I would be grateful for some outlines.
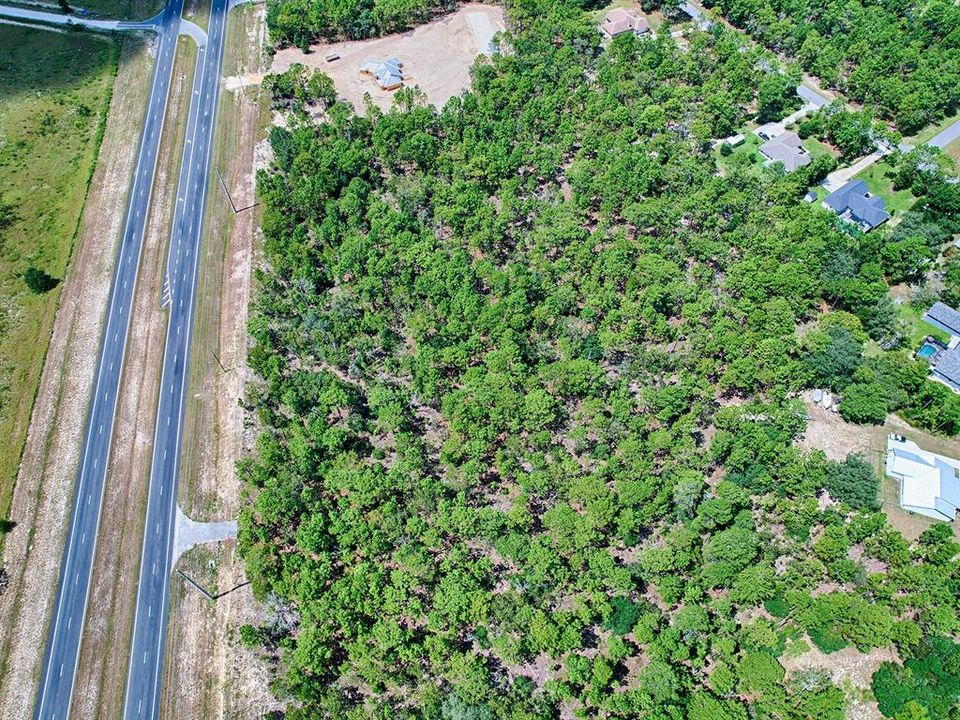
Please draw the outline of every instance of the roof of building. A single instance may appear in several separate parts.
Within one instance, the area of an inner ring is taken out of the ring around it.
[[[923,450],[913,442],[890,435],[887,442],[887,473],[901,479],[901,493],[900,504],[907,508],[932,517],[952,521],[960,504],[960,461]]]
[[[823,203],[840,215],[848,213],[854,221],[865,226],[869,230],[885,222],[890,216],[886,209],[886,203],[882,197],[871,195],[865,182],[861,180],[850,180],[840,188],[828,195]]]
[[[802,145],[799,136],[793,132],[786,132],[782,134],[772,138],[759,147],[759,151],[772,162],[781,162],[788,173],[811,162],[810,155]]]
[[[695,21],[700,29],[704,30],[710,27],[712,24],[703,14],[700,10],[688,2],[682,2],[676,7],[685,13]]]
[[[952,348],[938,354],[933,371],[935,375],[939,376],[953,386],[960,388],[960,349],[956,348]]]
[[[932,321],[948,330],[951,334],[960,336],[960,312],[942,302],[938,301],[931,306],[924,315],[925,320]]]
[[[610,37],[614,37],[623,33],[631,31],[639,33],[643,33],[649,30],[649,24],[646,18],[638,15],[635,11],[621,8],[616,8],[607,13],[605,21],[601,26],[601,30]]]
[[[378,84],[385,89],[396,87],[402,83],[402,75],[393,72],[388,70],[384,70],[381,72],[377,73],[376,78]]]
[[[402,72],[402,63],[397,57],[392,57],[379,61],[368,59],[363,61],[360,66],[360,72],[369,74],[374,76],[378,84],[382,89],[389,89],[397,87],[402,84],[403,77]]]

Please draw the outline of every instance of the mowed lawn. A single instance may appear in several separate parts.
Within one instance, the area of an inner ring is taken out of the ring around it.
[[[909,189],[899,190],[894,190],[891,175],[893,168],[887,159],[882,159],[856,175],[856,179],[863,180],[872,194],[881,196],[886,200],[888,210],[895,217],[901,215],[911,207],[916,200]]]
[[[111,38],[76,32],[59,33],[0,24],[0,201],[7,209],[7,219],[0,228],[0,470],[0,520],[7,519],[12,491],[59,299],[60,285],[41,295],[28,290],[21,276],[28,266],[37,267],[61,281],[68,268],[73,245],[103,131],[119,55],[119,42]]]

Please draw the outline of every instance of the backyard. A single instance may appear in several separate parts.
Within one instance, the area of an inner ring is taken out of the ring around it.
[[[890,163],[886,158],[875,163],[853,177],[857,180],[863,180],[872,194],[882,196],[887,204],[887,208],[894,219],[900,216],[914,204],[915,198],[909,189],[899,190],[894,190],[892,180],[889,176],[893,169]]]

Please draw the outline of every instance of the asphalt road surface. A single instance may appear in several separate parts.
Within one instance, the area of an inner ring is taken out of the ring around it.
[[[7,18],[51,24],[83,27],[88,29],[104,31],[129,30],[158,30],[158,26],[166,16],[165,12],[152,19],[140,22],[134,22],[92,19],[77,15],[67,15],[34,10],[21,7],[0,6],[0,18]]]
[[[151,719],[158,717],[171,574],[182,427],[189,369],[191,335],[206,195],[210,182],[210,167],[228,4],[228,0],[212,0],[206,45],[198,49],[198,60],[168,256],[168,293],[169,313],[153,451],[150,485],[123,720]]]
[[[108,461],[132,303],[170,82],[183,0],[171,0],[155,22],[158,33],[157,57],[129,200],[126,219],[114,270],[104,334],[102,339],[91,404],[88,413],[85,442],[82,450],[72,509],[52,614],[34,717],[41,720],[64,720],[68,716],[88,598],[106,472]]]

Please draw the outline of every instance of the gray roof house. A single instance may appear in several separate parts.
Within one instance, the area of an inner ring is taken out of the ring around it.
[[[938,301],[928,309],[922,318],[927,322],[941,329],[955,337],[960,337],[960,312],[942,302]]]
[[[865,182],[861,180],[850,180],[837,190],[828,195],[823,202],[823,207],[832,210],[841,218],[859,226],[864,232],[868,232],[888,220],[890,216],[886,209],[886,204],[883,198],[870,193]]]
[[[782,163],[785,171],[789,173],[811,162],[811,158],[806,149],[802,145],[799,136],[793,132],[786,132],[782,134],[772,138],[759,147],[759,151],[766,159],[765,164],[769,166],[777,162]]]
[[[940,353],[936,357],[935,364],[931,364],[930,375],[930,379],[940,382],[946,385],[956,392],[960,392],[960,348],[951,348]]]
[[[682,2],[678,4],[679,10],[688,15],[697,25],[700,30],[706,31],[712,26],[712,22],[707,19],[698,9],[688,2]]]

